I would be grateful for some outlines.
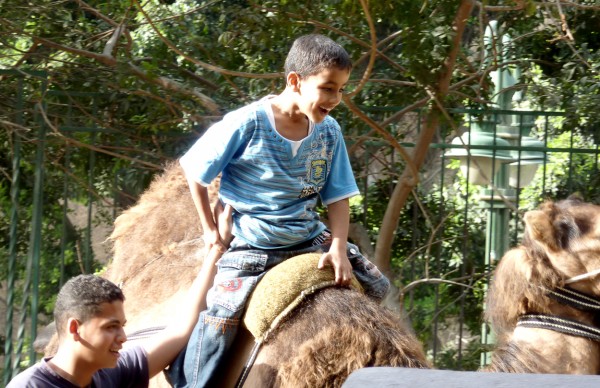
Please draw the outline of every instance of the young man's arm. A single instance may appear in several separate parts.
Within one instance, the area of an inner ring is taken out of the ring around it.
[[[221,245],[214,245],[210,250],[204,260],[201,270],[188,291],[187,297],[181,307],[179,314],[168,327],[154,338],[143,345],[146,350],[150,377],[154,376],[166,368],[186,345],[199,317],[200,312],[206,309],[206,296],[208,291],[212,286],[214,277],[217,270],[216,263],[224,251]],[[217,234],[224,244],[228,245],[231,239],[231,206],[226,206],[224,210],[218,203],[215,207],[215,217],[218,227]],[[209,217],[213,217],[211,212]]]
[[[332,243],[328,252],[323,254],[317,267],[321,269],[328,265],[334,266],[336,284],[344,285],[349,285],[352,277],[352,267],[347,257],[346,248],[349,225],[349,199],[344,199],[328,205],[328,218],[330,222],[330,228],[332,235]]]

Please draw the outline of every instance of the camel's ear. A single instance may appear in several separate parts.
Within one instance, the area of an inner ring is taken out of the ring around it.
[[[572,201],[579,202],[583,202],[584,200],[583,195],[579,192],[575,192],[568,196],[567,200]]]
[[[524,216],[524,220],[526,227],[529,232],[532,239],[541,243],[552,251],[557,251],[558,247],[556,239],[555,232],[552,221],[547,213],[541,210],[533,210],[528,212]]]

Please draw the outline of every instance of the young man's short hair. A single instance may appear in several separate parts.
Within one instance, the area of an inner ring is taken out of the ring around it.
[[[285,73],[286,77],[291,72],[296,72],[302,77],[309,77],[329,68],[337,68],[341,70],[351,70],[352,66],[352,62],[350,57],[346,50],[340,45],[328,37],[318,34],[310,34],[299,37],[295,40],[287,56],[285,63]]]
[[[115,301],[125,301],[124,295],[119,287],[108,280],[95,275],[78,275],[65,283],[59,292],[55,305],[54,312],[54,318],[59,335],[61,335],[62,329],[70,317],[76,318],[82,323],[99,314],[103,303],[111,303]]]

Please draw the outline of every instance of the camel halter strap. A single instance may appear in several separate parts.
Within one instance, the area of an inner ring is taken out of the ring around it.
[[[554,331],[570,335],[584,337],[596,341],[600,341],[600,329],[574,320],[552,316],[544,314],[526,314],[519,317],[517,326],[529,328],[540,328]],[[600,311],[600,301],[587,295],[569,288],[558,287],[552,290],[546,289],[548,296],[563,304],[567,305],[582,311],[589,311],[596,312]]]
[[[592,271],[579,275],[573,277],[566,280],[565,279],[565,284],[569,284],[584,280],[597,275],[600,274],[600,268],[596,270]]]
[[[529,328],[539,328],[551,330],[570,335],[582,337],[596,341],[600,341],[600,330],[582,323],[568,319],[561,318],[542,314],[527,314],[520,317],[517,323],[517,326]]]
[[[600,301],[583,293],[574,290],[569,288],[558,287],[558,288],[552,290],[546,289],[546,291],[550,297],[564,304],[575,308],[584,311],[600,311]]]

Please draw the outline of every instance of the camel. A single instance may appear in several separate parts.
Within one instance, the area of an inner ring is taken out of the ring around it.
[[[421,344],[416,338],[410,326],[400,317],[355,290],[345,288],[329,287],[317,291],[301,303],[270,335],[260,349],[245,381],[245,387],[339,387],[353,370],[368,366],[398,366],[420,368],[430,368]],[[126,297],[127,332],[131,333],[162,326],[177,309],[186,307],[178,303],[200,269],[205,252],[199,220],[191,198],[186,180],[178,163],[174,162],[165,167],[165,172],[156,177],[134,206],[124,212],[116,219],[110,239],[114,245],[114,256],[104,276],[121,286]],[[227,366],[229,372],[222,383],[224,387],[234,386],[247,359],[254,341],[246,330],[241,330]],[[163,376],[152,380],[152,386],[167,386]],[[209,191],[213,203],[217,196],[216,186]],[[49,347],[45,354],[52,353]]]
[[[600,206],[583,202],[580,198],[573,196],[557,202],[549,201],[524,215],[525,230],[522,244],[506,253],[500,261],[493,274],[491,285],[487,296],[485,317],[498,337],[497,345],[493,351],[491,362],[486,371],[521,373],[586,374],[600,374],[600,306]]]

